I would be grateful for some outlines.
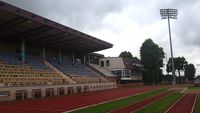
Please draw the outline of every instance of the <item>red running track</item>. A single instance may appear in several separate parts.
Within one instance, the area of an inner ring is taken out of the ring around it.
[[[183,98],[179,100],[176,104],[166,111],[165,113],[191,113],[193,108],[193,106],[195,103],[196,94],[186,94]]]
[[[30,100],[14,102],[6,103],[0,103],[0,112],[3,113],[60,113],[62,112],[71,110],[86,106],[87,106],[111,100],[133,95],[147,91],[158,89],[161,87],[159,86],[139,86],[141,87],[132,88],[116,89],[100,91],[91,92],[79,94],[74,95],[66,96],[51,98],[42,99],[34,100]]]
[[[158,100],[159,99],[160,99],[170,94],[171,93],[173,92],[169,91],[168,92],[162,93],[157,95],[144,100],[130,105],[117,109],[110,112],[108,113],[129,113],[134,112],[146,106],[147,105],[148,105]]]

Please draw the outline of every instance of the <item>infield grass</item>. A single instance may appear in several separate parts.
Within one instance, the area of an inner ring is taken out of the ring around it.
[[[190,89],[196,89],[200,90],[200,87],[192,86],[187,87]]]
[[[159,100],[148,106],[147,106],[140,110],[135,113],[164,113],[165,110],[179,99],[184,94],[180,93],[176,92],[177,93],[173,93],[168,96],[164,97],[163,99]]]
[[[195,109],[195,113],[200,113],[200,94],[199,92],[198,97],[196,103]]]
[[[101,104],[94,106],[89,107],[87,108],[74,111],[70,112],[71,113],[105,113],[114,109],[124,106],[138,102],[147,98],[161,93],[167,90],[168,89],[158,89],[160,90],[155,90],[143,93],[138,95],[134,95],[129,97],[117,100],[116,100],[109,102]]]

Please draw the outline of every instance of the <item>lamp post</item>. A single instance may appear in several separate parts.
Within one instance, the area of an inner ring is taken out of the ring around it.
[[[173,53],[172,44],[171,35],[170,22],[170,18],[173,19],[177,19],[178,12],[177,9],[160,9],[160,14],[163,20],[164,19],[168,19],[168,25],[169,33],[170,47],[171,52],[172,64],[172,69],[173,81],[173,85],[177,84],[176,83],[175,73],[174,64]]]

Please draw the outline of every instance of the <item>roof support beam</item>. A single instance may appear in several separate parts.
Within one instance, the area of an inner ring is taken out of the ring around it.
[[[49,35],[35,38],[32,40],[31,41],[31,42],[36,43],[47,43],[49,41],[57,39],[59,37],[63,36],[64,33],[56,33],[58,34]]]
[[[36,36],[40,34],[41,33],[45,33],[43,32],[47,31],[51,29],[46,26],[41,26],[43,27],[39,27],[27,30],[22,32],[16,33],[6,37],[7,38],[14,38],[15,37],[26,38],[26,40],[30,40],[30,38],[28,37],[32,36]]]
[[[8,29],[16,31],[15,27],[19,26],[20,24],[25,22],[27,20],[23,18],[17,18],[6,22],[4,22],[0,24],[1,28],[0,26],[0,31],[2,31],[6,29]]]

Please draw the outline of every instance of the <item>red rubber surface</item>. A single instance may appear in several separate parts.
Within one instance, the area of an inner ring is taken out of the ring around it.
[[[191,113],[194,103],[196,95],[197,94],[187,94],[179,101],[168,111],[165,113]]]
[[[172,92],[164,92],[166,93],[159,94],[155,96],[149,98],[139,102],[129,105],[125,107],[123,107],[119,109],[114,110],[108,113],[128,113],[138,110],[147,105],[151,104],[153,102],[157,101],[158,99],[162,99],[161,98],[166,96],[170,94]]]
[[[133,95],[147,91],[148,91],[160,88],[160,86],[139,86],[141,87],[131,88],[118,89],[99,91],[86,93],[68,96],[59,97],[53,98],[42,99],[34,100],[21,101],[17,102],[4,103],[0,103],[0,113],[59,113],[70,110],[99,103],[115,99],[122,97]]]

